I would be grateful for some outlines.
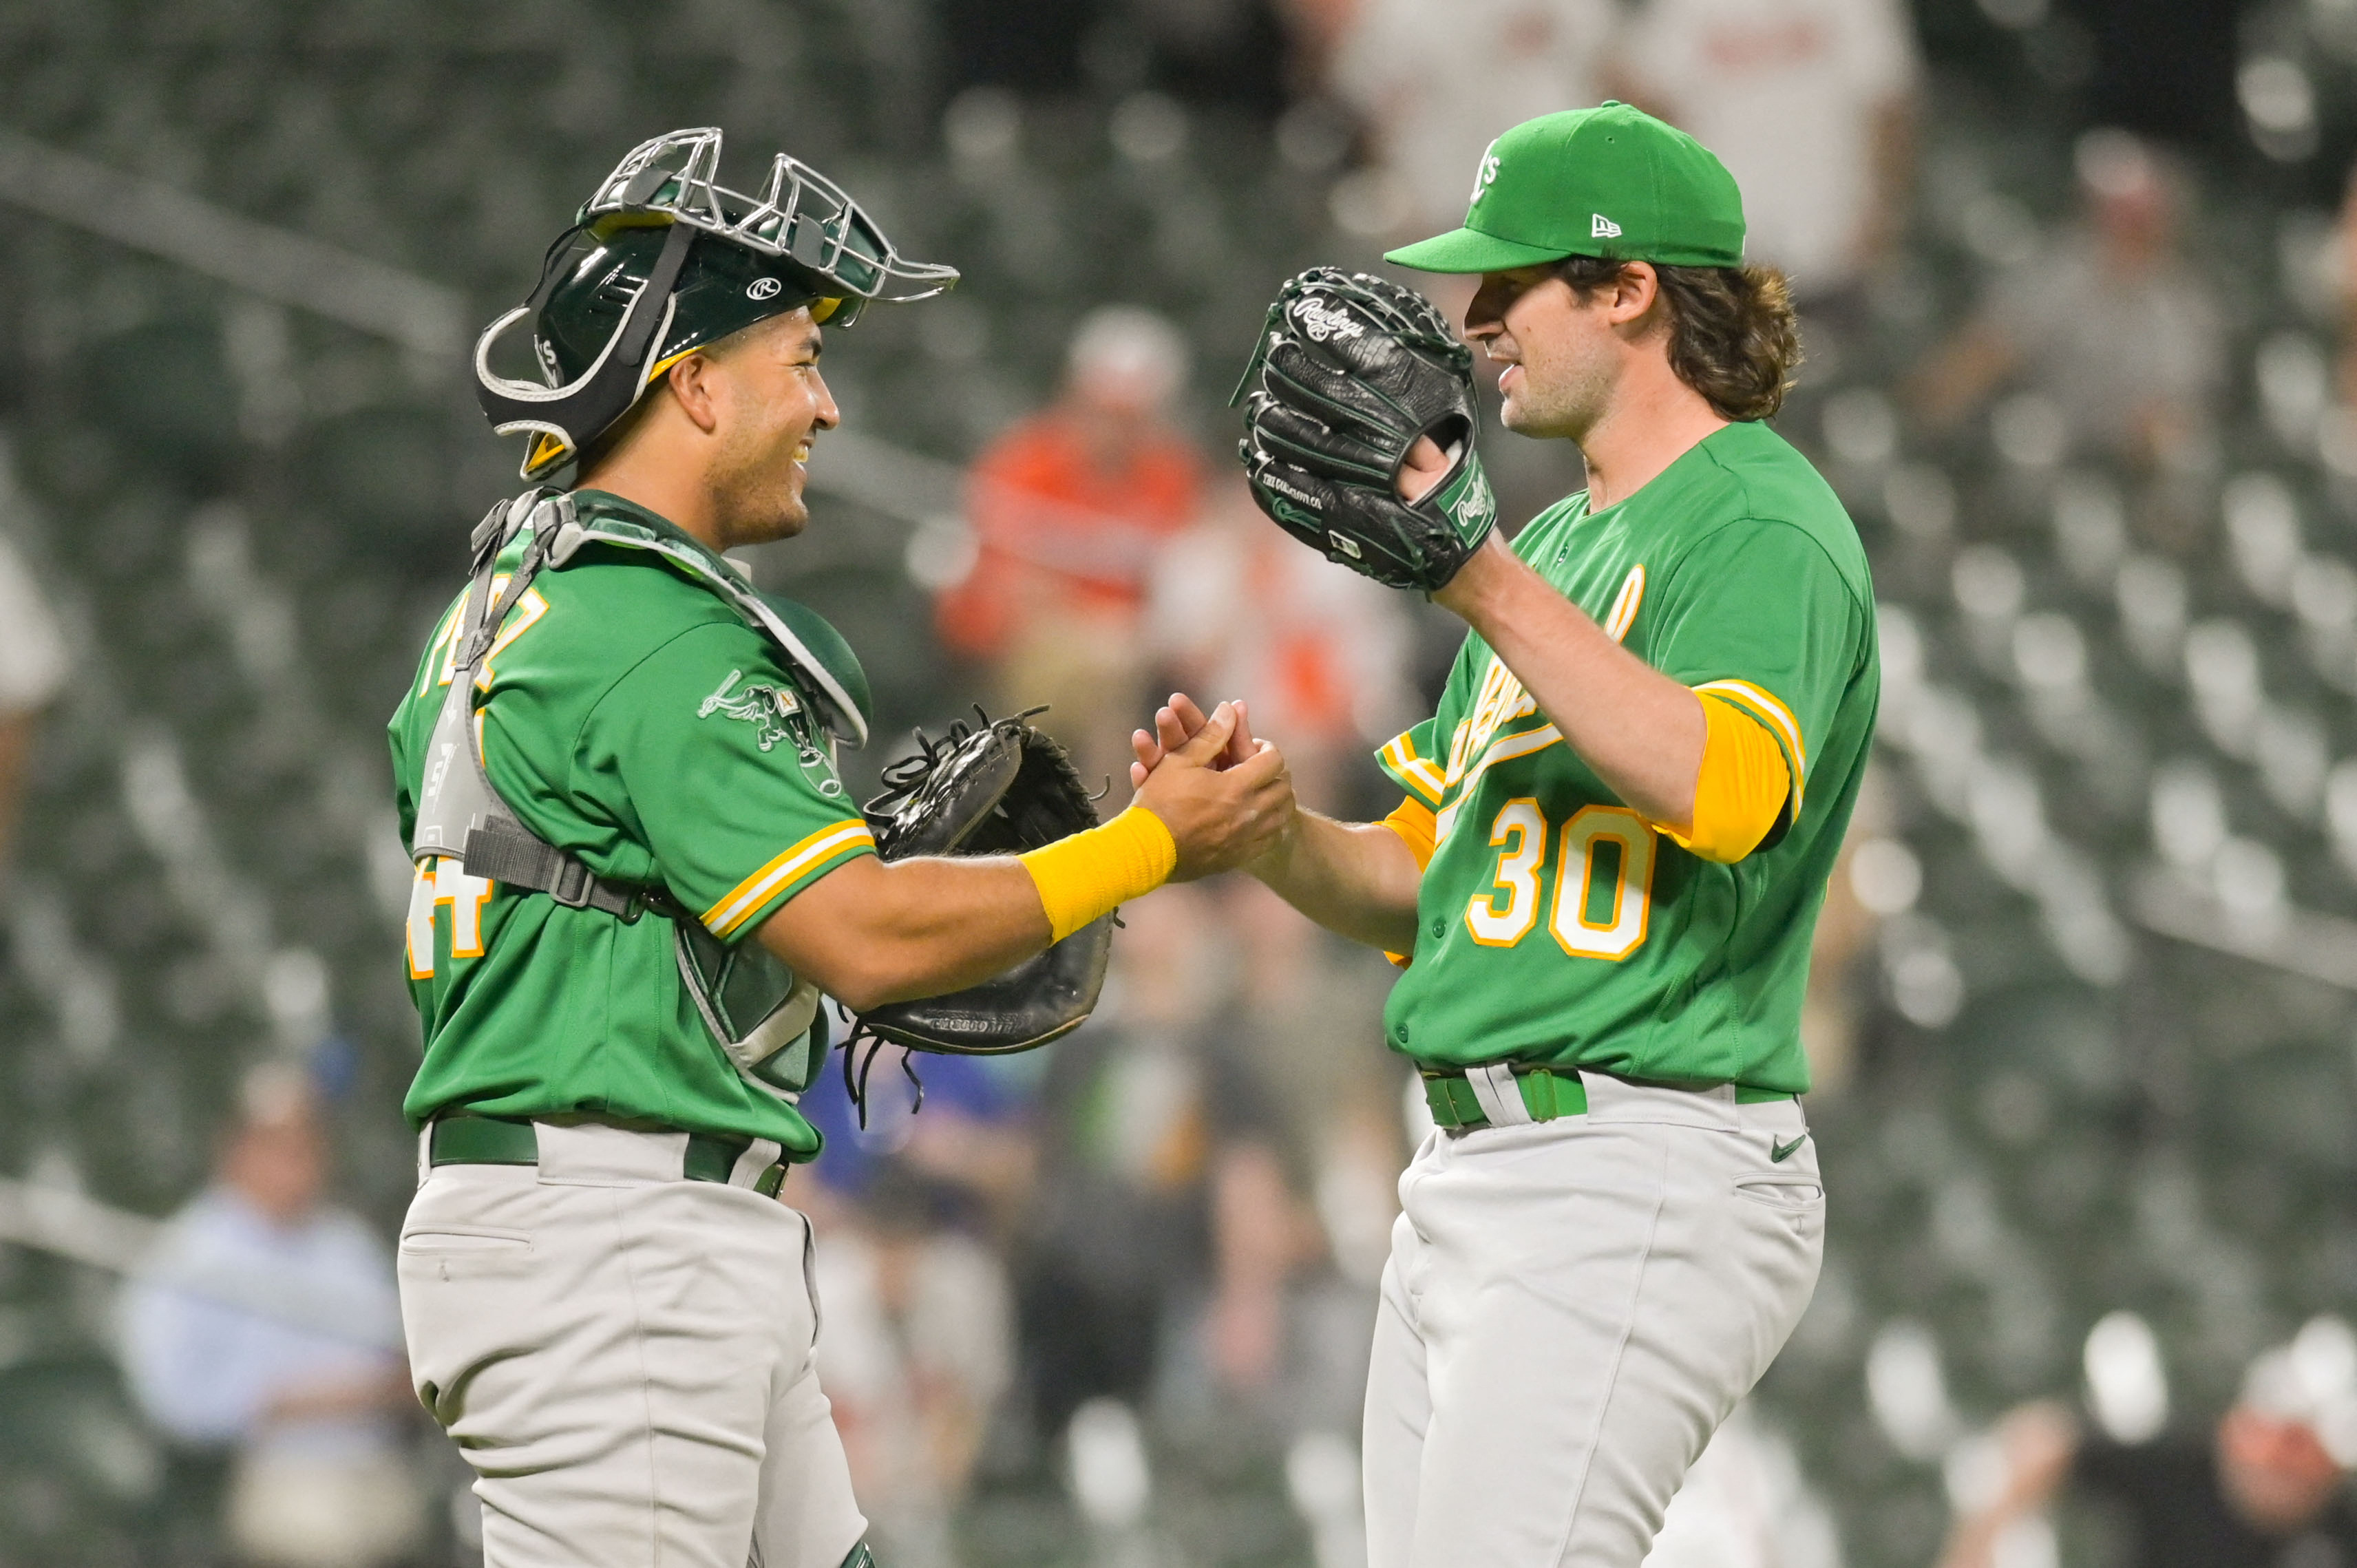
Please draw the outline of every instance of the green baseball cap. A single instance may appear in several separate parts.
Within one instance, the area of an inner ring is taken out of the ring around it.
[[[1453,274],[1496,272],[1586,255],[1678,265],[1741,266],[1746,224],[1738,185],[1718,158],[1686,134],[1628,104],[1609,101],[1598,107],[1553,113],[1523,123],[1499,136],[1483,154],[1464,227],[1385,253],[1387,260],[1416,270]]]

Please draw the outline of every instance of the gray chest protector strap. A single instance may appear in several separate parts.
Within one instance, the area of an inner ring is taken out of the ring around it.
[[[673,920],[678,969],[705,1026],[745,1080],[769,1095],[791,1101],[814,1075],[827,1053],[826,1029],[816,986],[795,976],[753,937],[731,946],[716,938],[662,887],[622,883],[601,876],[576,856],[539,837],[509,808],[484,768],[470,693],[504,622],[543,568],[562,567],[587,540],[644,547],[653,534],[613,535],[576,521],[570,495],[533,490],[493,509],[476,531],[474,576],[452,636],[454,673],[431,736],[410,850],[416,863],[436,856],[457,860],[466,874],[520,890],[546,894],[569,908],[594,908],[632,924],[649,911]],[[497,558],[519,529],[532,530],[522,557],[495,602],[490,599]],[[736,587],[675,545],[662,551],[721,586]],[[796,668],[798,646],[783,650]]]

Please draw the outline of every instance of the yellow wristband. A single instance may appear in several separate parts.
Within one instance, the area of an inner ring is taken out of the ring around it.
[[[1177,847],[1168,828],[1150,811],[1134,805],[1106,823],[1018,856],[1033,880],[1055,940],[1061,940],[1117,908],[1122,903],[1152,891],[1168,880],[1177,865]]]

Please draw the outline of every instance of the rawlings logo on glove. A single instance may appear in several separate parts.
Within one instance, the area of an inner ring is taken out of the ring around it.
[[[1245,406],[1246,433],[1239,449],[1256,503],[1278,525],[1326,556],[1388,585],[1432,592],[1448,584],[1496,524],[1497,504],[1473,447],[1478,426],[1469,351],[1425,296],[1386,279],[1320,266],[1288,280],[1269,311],[1263,336],[1233,398]],[[1453,462],[1439,481],[1412,502],[1399,496],[1396,481],[1412,447],[1429,437]]]
[[[1346,312],[1323,306],[1314,298],[1307,298],[1298,309],[1297,317],[1311,338],[1321,343],[1331,338],[1349,338],[1360,336],[1364,328]]]

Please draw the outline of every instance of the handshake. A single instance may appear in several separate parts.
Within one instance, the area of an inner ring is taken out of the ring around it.
[[[1154,813],[1169,832],[1178,854],[1172,881],[1190,880],[1248,865],[1276,848],[1297,822],[1297,804],[1285,759],[1274,744],[1252,737],[1243,701],[1222,702],[1208,715],[1185,693],[1177,693],[1155,714],[1155,728],[1133,733],[1135,804]]]

